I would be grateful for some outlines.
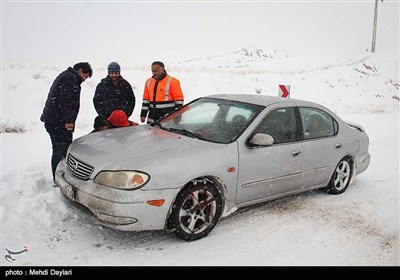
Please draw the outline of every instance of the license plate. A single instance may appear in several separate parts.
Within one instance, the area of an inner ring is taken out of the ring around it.
[[[70,186],[66,186],[66,193],[68,197],[72,200],[76,199],[75,198],[74,191],[72,187]]]

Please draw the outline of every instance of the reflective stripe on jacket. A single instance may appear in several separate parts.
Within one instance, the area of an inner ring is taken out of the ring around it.
[[[157,120],[166,114],[178,108],[183,106],[184,99],[179,80],[176,79],[168,75],[167,74],[164,78],[158,81],[152,77],[147,80],[145,86],[143,96],[143,101],[142,106],[141,117],[146,117],[150,110],[148,121],[152,122]]]

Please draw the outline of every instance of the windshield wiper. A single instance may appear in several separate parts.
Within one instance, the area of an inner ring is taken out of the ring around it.
[[[200,135],[194,133],[186,129],[169,128],[164,128],[172,132],[174,132],[185,135],[186,136],[193,137],[191,138],[196,138],[207,141],[210,141],[210,139],[205,138]]]
[[[162,127],[162,125],[158,122],[153,122],[155,123],[151,123],[150,126],[154,126],[152,127],[159,126],[161,129]]]

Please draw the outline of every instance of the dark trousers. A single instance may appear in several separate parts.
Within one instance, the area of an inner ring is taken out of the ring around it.
[[[58,164],[66,155],[68,148],[72,142],[73,137],[72,132],[65,129],[65,128],[48,123],[44,123],[45,127],[50,136],[52,144],[52,155],[51,164],[52,166],[53,182],[55,178],[55,171]]]
[[[174,106],[173,108],[161,108],[163,109],[157,108],[159,109],[150,108],[149,112],[148,119],[147,123],[153,123],[157,121],[163,117],[167,114],[175,110]]]

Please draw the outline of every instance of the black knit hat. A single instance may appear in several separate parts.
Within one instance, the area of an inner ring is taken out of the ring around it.
[[[109,124],[105,118],[106,117],[104,117],[100,115],[96,117],[94,121],[94,129],[99,129],[99,128],[104,126],[108,126]]]
[[[120,72],[121,69],[119,64],[116,62],[111,62],[108,66],[108,70],[109,74],[111,72]]]

